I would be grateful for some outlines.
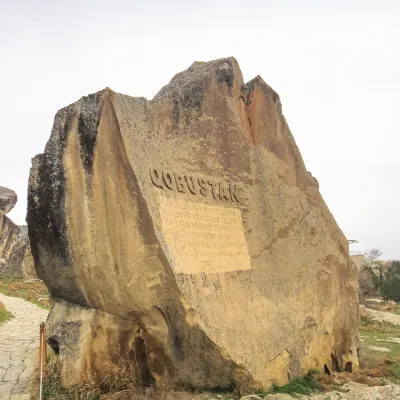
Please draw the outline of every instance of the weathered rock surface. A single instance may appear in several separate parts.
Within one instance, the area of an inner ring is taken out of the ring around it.
[[[0,213],[6,214],[13,209],[17,201],[17,196],[15,192],[5,187],[1,186],[0,187]]]
[[[102,374],[107,363],[127,359],[136,362],[139,382],[165,387],[224,388],[238,386],[242,390],[286,383],[290,379],[315,368],[332,370],[357,367],[358,289],[356,266],[349,260],[348,243],[321,197],[316,179],[307,171],[292,135],[282,114],[279,96],[259,76],[245,85],[236,59],[228,58],[205,63],[196,62],[187,70],[178,74],[150,101],[116,93],[109,89],[85,97],[57,113],[51,135],[44,152],[33,159],[29,185],[28,214],[29,235],[38,276],[46,282],[54,301],[48,323],[49,342],[60,354],[63,363],[62,376],[64,384],[71,385],[95,374]]]
[[[24,277],[34,277],[36,276],[33,264],[33,258],[31,253],[28,235],[28,231],[26,226],[18,226],[10,219],[6,215],[13,208],[17,201],[17,196],[15,192],[7,188],[0,186],[0,273],[8,275],[14,275]]]

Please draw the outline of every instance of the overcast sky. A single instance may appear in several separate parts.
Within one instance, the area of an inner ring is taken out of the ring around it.
[[[1,84],[0,113],[0,184],[16,191],[20,200],[10,216],[18,225],[25,222],[27,185],[31,158],[42,151],[49,136],[56,111],[85,95],[109,87],[116,91],[149,99],[178,72],[187,68],[194,61],[205,61],[233,55],[239,62],[246,82],[258,74],[280,94],[283,110],[308,168],[319,181],[322,195],[347,238],[360,240],[360,244],[351,246],[351,250],[362,250],[374,247],[382,248],[384,259],[400,258],[400,137],[399,132],[400,88],[400,1],[313,0],[207,1],[82,1],[0,0],[0,80]]]

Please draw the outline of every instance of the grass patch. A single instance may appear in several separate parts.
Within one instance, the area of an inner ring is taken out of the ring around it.
[[[380,380],[380,383],[384,383],[388,379],[393,382],[400,383],[400,343],[395,343],[397,339],[400,342],[400,326],[386,323],[381,323],[370,319],[366,316],[361,316],[362,323],[360,329],[360,337],[361,341],[360,354],[360,370],[356,375],[356,380],[369,385],[370,380],[373,384],[374,379],[368,378],[376,378],[375,380]],[[388,348],[391,352],[382,352],[371,349],[371,346],[383,347]]]
[[[1,302],[0,305],[0,324],[1,324],[7,321],[13,317],[11,313],[5,309],[4,305]]]
[[[35,281],[31,282],[22,280],[18,278],[11,277],[0,275],[0,293],[5,295],[10,296],[21,298],[34,304],[42,308],[46,309],[50,308],[49,296],[47,288],[43,282],[37,282]]]
[[[314,394],[323,390],[323,387],[320,383],[316,378],[317,371],[310,371],[307,375],[300,377],[296,378],[287,384],[282,386],[273,385],[271,389],[266,392],[258,392],[257,394],[262,397],[268,394],[272,394],[281,393],[291,395],[310,395]]]

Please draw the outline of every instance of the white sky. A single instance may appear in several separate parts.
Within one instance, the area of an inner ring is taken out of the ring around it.
[[[284,112],[308,168],[319,181],[322,194],[341,228],[349,239],[358,239],[360,244],[351,246],[352,251],[381,247],[384,259],[400,258],[400,141],[398,116],[400,101],[400,0],[345,0],[175,1],[86,1],[0,0],[0,79],[2,94],[0,100],[0,184],[16,191],[20,200],[9,216],[17,223],[23,224],[25,219],[27,184],[31,158],[42,151],[49,136],[56,111],[85,95],[109,87],[116,91],[149,99],[178,72],[187,68],[194,61],[205,61],[228,56],[237,57],[246,82],[258,74],[280,94]]]

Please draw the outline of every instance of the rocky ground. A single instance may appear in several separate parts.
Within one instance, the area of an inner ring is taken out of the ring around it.
[[[265,396],[251,395],[242,397],[240,400],[396,400],[400,399],[400,385],[389,385],[369,387],[369,386],[353,382],[342,385],[338,390],[310,396],[293,396],[281,393],[273,394],[269,394]],[[220,400],[230,399],[230,397],[225,395],[213,395],[197,394],[197,395],[179,392],[173,392],[155,395],[145,395],[135,394],[130,391],[125,391],[120,393],[112,395],[107,395],[100,398],[100,400],[190,400]]]
[[[353,382],[351,382],[342,386],[339,390],[312,396],[300,397],[301,400],[311,399],[312,400],[395,400],[400,399],[400,385],[389,385],[369,387],[369,386]],[[293,397],[272,397],[277,395],[273,395],[265,400],[289,400]]]
[[[6,309],[13,314],[13,318],[7,321],[0,326],[0,400],[21,400],[30,399],[29,390],[29,384],[31,376],[36,368],[37,360],[37,349],[39,345],[39,323],[46,320],[48,311],[40,308],[33,304],[22,299],[6,296],[0,293],[0,302],[4,304]]]

